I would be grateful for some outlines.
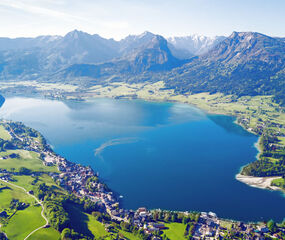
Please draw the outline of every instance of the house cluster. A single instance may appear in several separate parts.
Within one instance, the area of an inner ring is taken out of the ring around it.
[[[147,222],[149,223],[144,224],[144,229],[147,234],[151,234],[155,232],[158,232],[165,229],[165,225],[163,223],[151,222]]]
[[[11,181],[12,179],[11,173],[5,169],[0,169],[0,179],[4,181]]]
[[[247,240],[251,240],[253,239],[258,240],[262,240],[270,238],[275,239],[283,239],[279,234],[270,235],[269,230],[265,224],[254,224],[239,222],[232,221],[224,221],[218,218],[215,213],[209,212],[210,213],[202,212],[199,219],[198,223],[195,225],[193,237],[195,239],[219,239],[232,238],[236,237]],[[230,230],[228,225],[227,228],[221,222],[227,222],[227,224],[230,225]],[[278,229],[284,233],[284,229]]]
[[[50,175],[60,186],[69,191],[73,193],[79,197],[88,197],[91,201],[95,202],[100,206],[104,208],[107,212],[114,220],[121,221],[125,220],[126,217],[129,212],[128,210],[120,209],[119,207],[119,203],[114,193],[107,189],[105,185],[97,181],[89,183],[92,187],[90,189],[87,185],[87,180],[93,177],[97,177],[97,174],[89,167],[82,166],[68,161],[62,158],[58,158],[56,163],[61,174],[55,173],[50,173]]]
[[[140,207],[142,208],[139,208],[134,212],[133,217],[133,224],[140,228],[144,227],[151,219],[152,214],[144,207]]]
[[[158,232],[164,229],[165,229],[165,227],[164,223],[159,222],[155,222],[152,217],[152,213],[144,207],[140,207],[142,208],[138,208],[134,213],[133,211],[131,212],[132,218],[131,216],[132,221],[131,223],[136,226],[140,229],[143,229],[146,234],[151,234],[155,232]]]
[[[197,224],[195,225],[193,237],[195,238],[193,239],[202,239],[204,238],[215,239],[216,236],[219,235],[219,220],[216,214],[212,212],[207,213],[205,212],[201,212],[200,217]]]

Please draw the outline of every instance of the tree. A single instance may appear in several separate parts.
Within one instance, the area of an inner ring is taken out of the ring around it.
[[[276,224],[272,219],[267,222],[267,226],[270,232],[274,233],[276,230]]]
[[[6,235],[4,233],[0,232],[0,240],[7,240]]]
[[[284,218],[281,224],[281,226],[285,228],[285,220]]]
[[[24,167],[20,167],[19,169],[19,173],[23,175],[30,175],[32,171],[31,170]]]
[[[159,214],[156,210],[153,214],[153,217],[154,221],[158,221],[159,217]]]
[[[177,220],[177,213],[173,213],[171,217],[171,221],[174,222],[178,221]]]
[[[61,234],[61,240],[65,240],[71,237],[71,230],[69,228],[65,228],[65,230],[64,228]]]
[[[170,213],[168,212],[167,211],[164,215],[164,221],[167,222],[170,220]]]
[[[190,220],[190,218],[188,217],[183,217],[182,222],[183,224],[187,224]]]
[[[164,212],[160,211],[158,213],[158,219],[161,220],[163,219],[163,213]]]

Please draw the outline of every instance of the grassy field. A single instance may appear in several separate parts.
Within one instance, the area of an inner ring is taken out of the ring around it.
[[[5,126],[0,125],[0,138],[4,140],[11,140],[11,137],[7,130],[3,127]]]
[[[271,185],[279,187],[285,189],[285,179],[283,178],[278,178],[280,179],[276,179],[272,181]]]
[[[17,175],[13,176],[14,184],[23,187],[28,191],[32,190],[34,191],[36,190],[38,185],[42,183],[44,183],[48,186],[54,186],[54,188],[57,188],[60,192],[64,193],[65,191],[57,185],[55,183],[51,177],[47,174],[42,174],[42,175],[37,177],[38,180],[34,184],[33,182],[36,178],[29,175],[28,176],[22,175]]]
[[[129,240],[141,240],[141,238],[140,237],[135,235],[132,233],[121,230],[119,231],[120,233],[121,234]]]
[[[111,83],[107,86],[104,86],[98,85],[88,89],[88,96],[95,97],[113,97],[111,98],[120,97],[131,98],[135,97],[147,100],[153,100],[166,101],[174,94],[173,90],[162,90],[160,89],[164,88],[164,83],[161,81],[151,84],[140,83],[136,84],[120,83]]]
[[[186,225],[185,225],[181,223],[169,223],[165,224],[165,227],[169,228],[163,231],[169,239],[174,240],[185,240],[184,234],[185,228],[186,230]]]
[[[14,240],[22,239],[26,236],[32,231],[38,227],[44,225],[44,220],[41,215],[41,206],[34,206],[35,200],[24,191],[23,190],[5,183],[6,182],[0,181],[0,211],[5,210],[11,216],[15,210],[10,210],[9,205],[12,199],[17,199],[21,202],[25,202],[31,205],[26,209],[17,211],[16,214],[11,217],[6,224],[3,225],[2,230],[8,235],[9,239]],[[42,229],[37,232],[28,239],[42,240],[46,239],[57,240],[60,235],[56,230],[52,228]],[[30,176],[14,176],[15,181],[13,183],[26,189],[29,190],[35,189],[35,185],[30,185],[34,178]],[[47,174],[43,174],[45,175],[39,177],[39,181],[35,184],[37,185],[41,183],[41,182],[45,182],[49,185],[57,186],[52,182],[52,180]]]
[[[41,207],[39,206],[31,206],[23,210],[19,211],[9,220],[9,224],[7,226],[3,226],[3,230],[7,235],[9,239],[14,240],[22,240],[31,232],[38,227],[42,226],[44,224],[44,220],[41,216]]]
[[[54,166],[45,166],[43,165],[43,161],[39,158],[39,154],[35,152],[23,150],[9,150],[4,152],[0,152],[0,157],[3,157],[11,155],[12,153],[19,154],[21,158],[14,158],[0,159],[0,168],[6,169],[10,171],[14,168],[17,172],[21,166],[29,169],[33,171],[48,172],[54,172],[58,171],[56,167]]]
[[[89,214],[86,214],[88,219],[87,220],[87,225],[89,230],[91,231],[93,235],[97,237],[101,237],[105,236],[109,234],[105,229],[104,225],[100,222],[95,219],[96,218]]]
[[[29,240],[56,240],[60,239],[60,233],[54,229],[52,228],[44,228],[42,229],[41,229],[29,237]]]
[[[12,199],[17,199],[23,201],[21,202],[30,203],[28,204],[34,203],[34,199],[27,195],[24,191],[20,189],[4,183],[5,182],[0,181],[0,199],[1,197],[0,206],[0,210],[3,209],[1,210],[8,208],[10,203]]]
[[[53,91],[55,90],[69,92],[74,92],[78,87],[74,85],[67,84],[53,83],[39,83],[35,81],[19,81],[15,82],[2,82],[0,88],[0,90],[3,90],[7,88],[16,87],[33,87],[37,90],[42,91]]]

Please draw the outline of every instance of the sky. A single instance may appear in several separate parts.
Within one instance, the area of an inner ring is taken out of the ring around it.
[[[209,36],[221,35],[228,36],[234,31],[254,31],[263,33],[272,36],[276,36],[285,37],[285,0],[0,0],[0,37],[33,37],[41,35],[63,35],[75,29],[94,34],[98,34],[106,38],[113,38],[117,40],[125,37],[130,34],[140,34],[145,31],[149,31],[166,37],[175,36],[184,36],[194,34]]]

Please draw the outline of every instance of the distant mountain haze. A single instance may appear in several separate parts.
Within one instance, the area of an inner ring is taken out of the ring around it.
[[[96,34],[92,35],[78,30],[74,30],[63,37],[55,36],[49,36],[24,39],[25,38],[12,39],[4,38],[0,39],[1,46],[0,49],[0,63],[1,79],[19,78],[24,79],[32,78],[31,79],[39,78],[39,74],[45,74],[51,71],[57,71],[66,68],[74,64],[99,64],[106,67],[103,63],[112,62],[124,65],[120,71],[126,71],[129,69],[133,72],[139,72],[147,70],[152,70],[167,69],[175,67],[179,65],[181,61],[174,57],[167,45],[167,41],[161,36],[146,32],[140,35],[131,35],[120,41],[116,41],[112,39],[105,39]]]

